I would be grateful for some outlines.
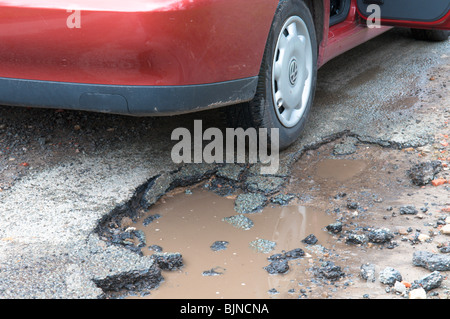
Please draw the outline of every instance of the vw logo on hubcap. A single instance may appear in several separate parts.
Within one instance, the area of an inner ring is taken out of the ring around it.
[[[295,58],[293,58],[290,63],[289,66],[289,80],[291,84],[291,85],[295,85],[298,75],[298,66],[297,62]]]

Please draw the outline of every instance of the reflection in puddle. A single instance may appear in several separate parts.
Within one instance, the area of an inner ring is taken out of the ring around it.
[[[146,226],[141,223],[135,224],[136,228],[146,233],[147,246],[158,245],[166,252],[178,252],[183,255],[184,266],[178,271],[163,271],[164,282],[146,298],[163,298],[167,299],[186,298],[293,298],[299,297],[300,283],[305,277],[305,269],[310,267],[308,260],[312,254],[301,240],[312,233],[319,239],[318,244],[324,244],[330,236],[323,230],[325,226],[334,221],[329,215],[303,206],[266,207],[263,212],[244,215],[254,221],[254,226],[247,230],[236,228],[221,219],[237,214],[234,208],[234,200],[218,196],[201,188],[196,188],[191,194],[179,193],[165,199],[153,207],[149,213],[162,215]],[[289,261],[290,269],[286,274],[269,275],[264,268],[270,263],[267,259],[270,255],[301,247],[308,255],[300,259]],[[276,242],[276,248],[269,253],[258,252],[250,248],[249,243],[257,239],[264,239]],[[210,246],[217,241],[228,242],[226,249],[213,251]],[[151,255],[154,251],[143,247],[144,255]],[[279,293],[274,295],[267,292],[274,287]],[[205,272],[216,275],[205,276]]]

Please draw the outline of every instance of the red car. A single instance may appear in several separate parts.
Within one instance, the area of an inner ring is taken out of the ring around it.
[[[0,0],[0,104],[97,111],[139,116],[168,115],[226,106],[230,126],[280,128],[280,147],[285,148],[296,139],[304,125],[313,101],[317,69],[336,56],[386,31],[392,26],[411,27],[416,37],[433,40],[447,40],[450,28],[450,0],[127,0]],[[368,27],[378,20],[383,26],[376,28]]]

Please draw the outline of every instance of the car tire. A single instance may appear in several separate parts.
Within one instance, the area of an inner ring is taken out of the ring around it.
[[[449,30],[436,30],[416,29],[411,29],[412,36],[416,39],[418,40],[431,41],[445,41],[449,38],[450,32]]]
[[[307,5],[302,0],[282,0],[279,4],[268,36],[259,76],[257,89],[254,99],[246,103],[226,107],[226,119],[228,127],[255,128],[267,128],[270,136],[270,129],[279,128],[279,149],[283,150],[292,144],[300,135],[306,123],[313,102],[317,77],[317,56],[318,48],[313,18]]]

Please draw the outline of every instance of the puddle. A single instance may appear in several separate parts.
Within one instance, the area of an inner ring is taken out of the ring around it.
[[[307,235],[314,234],[318,240],[317,244],[324,244],[331,236],[324,230],[325,226],[335,221],[331,216],[308,207],[294,205],[286,206],[267,207],[260,213],[246,214],[254,223],[253,227],[247,230],[237,228],[221,219],[237,214],[234,208],[234,199],[219,196],[198,186],[189,194],[181,192],[172,196],[166,196],[150,210],[149,215],[159,214],[161,217],[144,226],[145,215],[134,227],[145,232],[147,240],[147,246],[158,245],[166,252],[177,252],[183,255],[184,266],[178,271],[163,271],[164,282],[144,298],[159,299],[195,298],[199,299],[214,298],[297,298],[306,276],[305,271],[311,267],[311,260],[315,254],[309,246],[301,242]],[[304,249],[306,256],[288,262],[290,267],[288,273],[271,275],[263,268],[271,263],[266,259],[271,255],[297,248]],[[250,242],[258,239],[264,239],[276,242],[276,249],[268,253],[258,252],[250,247]],[[225,250],[213,251],[210,246],[217,241],[229,242]],[[223,274],[212,276],[206,276],[202,274],[212,269]],[[150,255],[155,252],[146,247],[142,249],[144,255]],[[277,294],[267,293],[272,288],[277,290]]]
[[[408,96],[410,97],[405,97],[397,100],[392,103],[391,102],[390,109],[393,110],[397,110],[408,109],[414,106],[419,100],[420,99],[416,96]]]
[[[333,179],[337,181],[342,182],[353,178],[364,171],[367,166],[367,162],[363,160],[334,159],[325,159],[317,164],[316,172],[316,176],[323,179]]]
[[[412,196],[420,189],[411,186],[406,172],[417,159],[417,153],[407,150],[386,149],[380,146],[355,143],[354,153],[335,156],[336,146],[348,145],[353,140],[346,138],[334,143],[325,144],[316,150],[307,151],[300,160],[293,165],[289,181],[282,193],[295,195],[289,206],[269,205],[262,212],[242,215],[252,220],[253,226],[248,229],[237,228],[223,218],[238,215],[234,208],[236,196],[222,197],[200,185],[194,187],[188,192],[179,188],[167,194],[132,226],[146,233],[146,247],[142,247],[141,252],[148,256],[154,254],[155,250],[148,249],[154,245],[160,246],[163,252],[180,253],[183,257],[183,267],[173,271],[162,270],[164,281],[146,296],[131,296],[127,298],[166,299],[292,299],[305,298],[312,299],[393,298],[404,298],[377,281],[368,283],[360,275],[361,264],[375,264],[377,273],[389,266],[400,271],[408,283],[425,276],[426,270],[411,265],[410,260],[414,248],[408,230],[397,231],[402,228],[415,230],[415,234],[428,232],[424,225],[434,221],[430,216],[421,213],[420,218],[406,217],[398,213],[399,206],[406,204],[433,210],[434,194],[424,189],[425,194]],[[305,254],[302,258],[288,260],[289,270],[282,274],[270,274],[264,268],[270,265],[269,256],[301,248]],[[393,241],[360,243],[348,240],[351,234],[368,236],[373,229],[388,228],[394,235]],[[266,253],[255,251],[250,244],[259,238],[276,243],[275,249]],[[340,221],[341,228],[334,235],[325,231],[325,226]],[[301,241],[313,233],[318,239],[317,244],[309,245]],[[215,251],[210,247],[217,242],[225,245],[225,249]],[[435,243],[420,243],[435,249]],[[148,223],[148,216],[159,216]]]
[[[145,216],[132,226],[145,232],[147,245],[162,246],[163,252],[182,253],[184,265],[180,270],[162,272],[164,280],[159,287],[143,298],[154,299],[240,299],[359,298],[370,294],[370,298],[386,298],[386,286],[377,281],[373,283],[362,280],[359,275],[361,264],[374,263],[378,272],[386,267],[394,267],[403,273],[406,279],[412,281],[424,275],[422,269],[413,268],[405,261],[411,258],[411,245],[396,234],[393,243],[369,244],[360,245],[346,242],[349,233],[366,234],[372,229],[388,227],[393,233],[402,224],[416,230],[423,227],[422,219],[406,218],[397,214],[398,207],[406,203],[422,207],[424,202],[432,202],[430,198],[418,197],[413,201],[409,179],[405,172],[416,160],[417,155],[413,152],[386,149],[378,146],[356,145],[355,153],[339,156],[333,156],[337,143],[322,145],[318,150],[307,152],[292,168],[291,177],[283,192],[297,196],[289,206],[267,206],[261,213],[243,214],[252,220],[254,226],[247,230],[234,227],[222,219],[238,215],[234,209],[234,196],[222,197],[200,186],[192,189],[192,194],[187,194],[182,188],[163,197],[147,214],[161,216],[144,227]],[[283,274],[270,274],[263,268],[270,264],[269,256],[298,248],[304,249],[306,256],[288,261],[289,271]],[[345,275],[336,281],[320,278],[317,274],[318,267],[324,267],[329,261],[340,267]],[[258,239],[265,239],[276,243],[275,249],[267,253],[258,252],[250,247],[250,243]],[[343,227],[341,232],[333,235],[325,231],[325,227],[339,220]],[[307,245],[301,241],[313,233],[318,239],[317,245]],[[213,251],[210,246],[217,241],[227,242],[226,249]],[[141,250],[146,256],[155,252],[145,247]],[[202,275],[206,271],[221,273],[214,276]],[[388,297],[401,297],[391,293]]]

